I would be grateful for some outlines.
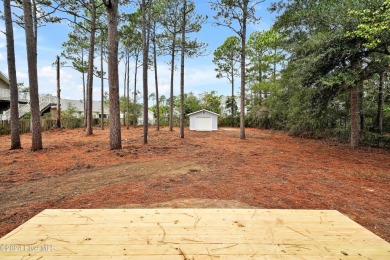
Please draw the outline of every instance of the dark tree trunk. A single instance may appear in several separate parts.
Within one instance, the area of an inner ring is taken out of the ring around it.
[[[262,82],[263,77],[262,68],[261,70],[262,63],[261,61],[262,55],[259,55],[259,61],[258,59],[259,65],[258,76],[259,78],[258,81],[260,85]],[[262,103],[262,92],[259,88],[256,92],[256,95],[258,98],[259,105],[263,104]],[[264,97],[267,98],[267,94],[265,90],[264,93]]]
[[[232,98],[231,103],[231,119],[232,117],[231,125],[234,126],[234,118],[235,114],[234,107],[234,61],[232,57],[232,67],[231,65],[232,69],[231,73],[232,78],[231,79],[232,91],[231,100]],[[233,55],[232,56],[233,58]]]
[[[60,58],[61,57],[57,56],[57,128],[61,128],[61,95],[60,76]]]
[[[382,135],[383,129],[383,116],[384,98],[383,92],[384,86],[384,80],[385,72],[381,72],[383,73],[380,73],[380,79],[378,93],[377,115],[376,120],[376,127],[380,134],[381,133]]]
[[[37,11],[38,11],[37,7],[36,0],[32,0],[32,14],[33,24],[34,40],[35,52],[37,56],[37,40],[38,26],[38,22]]]
[[[138,55],[135,55],[135,61],[136,59],[135,66],[135,71],[134,88],[134,98],[133,107],[134,105],[133,112],[133,127],[136,127],[137,123],[136,105],[137,103],[137,81],[138,63]]]
[[[351,148],[355,148],[358,147],[360,140],[360,125],[359,121],[360,117],[359,112],[359,87],[360,83],[355,85],[351,88],[351,137],[350,144]]]
[[[130,100],[130,53],[128,53],[127,60],[127,80],[126,84],[127,88],[127,95],[126,99],[127,105],[126,104],[127,120],[127,124],[126,122],[127,129],[129,129],[129,125],[130,117],[129,112]]]
[[[173,99],[173,95],[174,87],[173,89],[174,81],[174,73],[175,55],[176,36],[176,23],[173,30],[174,31],[172,43],[171,54],[171,73],[170,92],[170,102],[169,121],[169,130],[172,131],[173,131],[173,108],[174,104]]]
[[[180,138],[184,138],[184,86],[184,69],[185,63],[184,65],[185,59],[184,60],[185,54],[185,40],[186,14],[186,1],[188,0],[183,0],[182,16],[181,33],[182,31],[181,48],[181,63],[180,84]]]
[[[118,63],[118,32],[117,28],[118,22],[118,0],[111,0],[109,6],[107,6],[108,16],[108,69],[109,91],[110,115],[110,149],[122,149],[121,138],[120,108],[119,95],[119,86]]]
[[[87,81],[87,108],[86,123],[87,121],[86,135],[91,135],[93,134],[92,117],[92,107],[93,91],[93,87],[94,53],[95,43],[96,21],[96,4],[94,0],[91,0],[90,2],[92,10],[91,23],[90,48],[89,46],[88,70]]]
[[[245,88],[246,74],[245,67],[246,61],[245,63],[246,55],[246,31],[247,13],[248,1],[244,1],[243,15],[242,28],[241,42],[242,46],[241,53],[241,94],[240,115],[240,137],[241,139],[245,139]]]
[[[126,93],[127,87],[126,89],[127,77],[128,77],[127,72],[127,68],[129,64],[128,63],[128,50],[126,50],[125,55],[125,71],[123,83],[123,93],[124,95],[122,96],[126,97]],[[123,122],[123,126],[126,126],[126,121],[125,112],[124,110]]]
[[[84,116],[84,127],[88,126],[87,125],[86,120],[87,112],[86,95],[86,87],[85,80],[84,63],[84,52],[83,49],[81,54],[82,70],[82,75],[83,93],[83,98]]]
[[[102,36],[101,48],[100,52],[101,52],[100,62],[101,68],[101,129],[104,130],[104,75],[103,58],[103,38]]]
[[[148,46],[147,27],[148,20],[147,22],[146,5],[145,0],[142,0],[142,35],[143,57],[143,110],[143,143],[146,144],[148,143],[148,52]]]
[[[363,85],[359,90],[359,105],[360,123],[360,128],[363,132],[365,130],[366,126],[365,121],[364,104],[364,92]]]
[[[44,147],[42,146],[41,127],[40,115],[39,100],[38,81],[37,66],[37,56],[34,36],[32,15],[31,2],[30,0],[24,0],[23,3],[24,16],[25,26],[26,42],[27,50],[28,70],[29,76],[30,98],[30,102],[32,127],[32,143],[31,150],[34,151],[40,150]]]
[[[273,65],[273,82],[275,85],[276,81],[276,60],[275,58]],[[274,55],[276,58],[277,52],[277,48],[275,45],[274,51]]]
[[[11,9],[10,0],[4,0],[4,15],[6,30],[7,53],[8,71],[10,86],[10,107],[11,113],[10,117],[11,135],[11,143],[10,150],[21,148],[19,124],[18,96],[18,92],[16,70],[15,56],[14,43],[14,37],[13,30]]]
[[[155,20],[154,25],[153,44],[153,54],[154,62],[155,80],[156,98],[156,130],[159,131],[160,129],[160,120],[159,101],[158,82],[157,60],[157,56],[156,37],[156,24],[157,22]]]

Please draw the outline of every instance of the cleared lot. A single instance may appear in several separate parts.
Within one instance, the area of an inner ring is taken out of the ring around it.
[[[237,129],[222,129],[216,132],[186,132],[186,139],[179,139],[178,129],[171,133],[165,128],[159,132],[152,130],[149,137],[149,145],[142,145],[142,128],[123,130],[123,151],[109,151],[108,140],[108,130],[94,130],[94,136],[86,137],[83,130],[55,130],[42,133],[45,150],[33,153],[29,151],[31,135],[22,135],[23,150],[9,151],[9,136],[0,136],[0,204],[0,236],[2,236],[44,209],[49,208],[100,208],[207,207],[294,209],[336,209],[390,242],[390,151],[365,148],[350,150],[348,146],[327,141],[293,138],[284,133],[247,128],[247,140],[239,140]]]

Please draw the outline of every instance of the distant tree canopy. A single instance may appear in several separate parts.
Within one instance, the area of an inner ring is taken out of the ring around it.
[[[231,36],[226,39],[224,43],[215,50],[213,54],[213,62],[216,66],[215,70],[217,73],[216,77],[220,79],[223,78],[227,78],[231,84],[234,80],[234,77],[240,76],[238,65],[240,61],[240,39],[234,36]],[[234,85],[233,86],[234,89]]]
[[[246,100],[247,109],[246,124],[248,125],[286,129],[295,134],[312,133],[337,135],[345,139],[349,138],[352,147],[356,147],[362,138],[367,140],[367,132],[383,128],[390,132],[390,113],[387,112],[390,106],[389,83],[389,65],[390,27],[389,0],[375,0],[371,1],[347,0],[338,1],[328,0],[321,1],[309,0],[291,0],[275,2],[269,10],[278,11],[277,20],[270,31],[253,31],[247,41],[246,78],[248,96]],[[226,54],[232,54],[236,47],[224,48],[231,41],[230,36],[214,53],[214,61],[219,78],[240,69],[241,64],[225,63]],[[229,108],[233,105],[232,100],[228,100]]]
[[[221,113],[221,96],[216,93],[218,92],[214,91],[210,91],[212,92],[205,92],[201,94],[197,97],[194,93],[190,92],[191,93],[185,93],[184,105],[185,115],[195,112],[199,110],[204,109],[217,113]],[[180,105],[180,100],[177,98],[175,98],[175,105],[176,109],[179,109]]]

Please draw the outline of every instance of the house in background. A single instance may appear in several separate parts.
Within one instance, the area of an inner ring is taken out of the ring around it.
[[[221,99],[221,115],[226,117],[231,115],[231,108],[226,108],[226,103],[228,98],[232,96],[222,96]],[[235,96],[234,97],[237,107],[236,114],[237,117],[239,115],[240,111],[241,99],[240,95],[237,95]],[[247,107],[246,105],[245,108],[245,114],[248,112]]]
[[[2,114],[2,113],[10,108],[10,94],[9,81],[7,77],[2,73],[0,71],[0,114]]]
[[[60,104],[61,102],[61,110],[64,111],[68,110],[68,109],[73,111],[72,117],[79,118],[84,117],[84,104],[83,100],[61,99]],[[102,117],[101,110],[101,102],[99,101],[93,101],[92,104],[92,117],[95,118],[100,118]],[[56,119],[57,107],[57,100],[53,105],[53,102],[50,108],[50,111],[46,111],[51,113],[51,117]],[[103,118],[108,118],[109,114],[109,109],[108,107],[104,105],[103,108]],[[56,99],[58,98],[54,97],[52,97]]]
[[[231,115],[231,108],[226,108],[226,104],[227,100],[230,96],[221,96],[221,115],[223,116],[227,116]],[[239,113],[240,108],[241,100],[240,96],[235,96],[235,99],[237,107],[236,113]]]
[[[5,76],[1,71],[0,73],[0,89],[5,89],[9,90],[9,80],[7,76]]]
[[[149,125],[153,125],[155,124],[155,120],[154,113],[152,111],[148,110],[148,123]],[[137,125],[143,125],[143,111],[142,109],[141,114],[137,119]]]
[[[7,76],[1,72],[0,73],[0,120],[8,120],[10,116],[10,89],[9,80]],[[29,103],[29,93],[27,92],[19,92],[19,98],[18,100],[19,104],[19,108]]]
[[[190,122],[189,130],[202,131],[214,131],[218,130],[218,114],[204,109],[188,114]]]
[[[65,111],[69,109],[73,111],[72,117],[79,118],[84,117],[84,102],[81,100],[61,99],[61,111]],[[92,117],[97,119],[98,118],[102,118],[101,107],[101,101],[92,101]],[[56,112],[57,110],[56,101],[51,105],[51,106],[49,111],[42,111],[46,113],[50,112],[52,118],[56,118]],[[152,111],[148,110],[148,118],[149,124],[155,124],[154,114]],[[105,103],[104,105],[103,114],[103,118],[109,118],[109,108]],[[137,125],[143,125],[143,116],[142,111],[139,117],[137,117]],[[121,113],[119,117],[123,120],[125,114]],[[56,97],[51,97],[53,98],[56,100]]]
[[[0,120],[10,120],[10,91],[9,80],[7,76],[0,71]],[[42,95],[39,98],[41,116],[42,115],[50,113],[51,118],[56,118],[57,102],[57,97],[50,95]],[[61,99],[61,110],[65,111],[70,107],[73,111],[73,116],[77,118],[84,117],[84,102],[81,100]],[[29,96],[29,92],[19,92],[19,117],[21,118],[30,112]],[[92,114],[93,118],[102,118],[101,109],[101,101],[93,101],[92,108]],[[154,114],[152,111],[148,111],[149,124],[154,124],[155,122]],[[109,108],[104,105],[103,118],[109,118]],[[142,126],[143,122],[143,116],[141,111],[140,115],[137,119],[137,124]],[[123,119],[123,114],[120,115],[121,119]]]
[[[0,71],[0,120],[10,120],[10,91],[9,80],[7,76]],[[41,116],[45,114],[50,113],[52,118],[56,118],[57,102],[57,97],[50,95],[41,95],[39,99]],[[69,108],[73,110],[73,116],[77,118],[84,117],[84,102],[81,100],[61,99],[61,110],[64,111]],[[30,112],[29,96],[29,92],[19,92],[19,116],[20,118]],[[93,118],[102,118],[101,107],[101,101],[93,101],[92,108],[92,114]],[[148,109],[148,119],[150,125],[155,123],[154,113]],[[109,108],[106,106],[104,106],[103,113],[103,118],[109,118]],[[137,119],[137,125],[143,125],[143,117],[142,112]],[[122,120],[125,116],[121,113],[120,117]]]

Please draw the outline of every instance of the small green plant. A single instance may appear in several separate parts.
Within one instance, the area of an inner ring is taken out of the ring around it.
[[[69,102],[68,105],[67,110],[63,111],[62,110],[61,116],[62,118],[67,119],[76,118],[75,114],[77,114],[77,110],[76,107],[72,106],[71,102],[70,104]]]
[[[23,119],[29,119],[27,120],[31,119],[31,112],[28,112],[23,115]]]

